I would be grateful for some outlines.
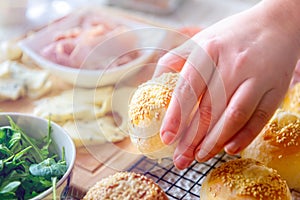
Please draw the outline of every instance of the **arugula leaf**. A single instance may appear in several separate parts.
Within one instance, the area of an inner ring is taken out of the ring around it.
[[[34,150],[33,154],[31,155],[37,160],[35,161],[40,162],[44,159],[43,158],[42,154],[37,145],[33,143],[29,137],[22,131],[20,127],[16,125],[14,121],[9,117],[8,117],[10,124],[13,130],[14,130],[21,133],[21,135],[25,142],[27,142]]]
[[[14,182],[11,182],[4,186],[1,186],[0,190],[0,194],[10,193],[16,190],[21,183],[22,182],[16,181],[12,181]]]
[[[6,158],[7,156],[11,156],[13,154],[9,148],[2,144],[0,144],[0,159]]]
[[[42,155],[45,157],[43,158],[47,158],[49,155],[49,147],[52,142],[51,136],[52,130],[51,122],[49,119],[48,124],[48,132],[47,136],[42,139],[44,140],[42,140],[44,144],[41,149]]]
[[[53,190],[52,199],[55,200],[56,200],[56,189],[57,177],[53,177],[52,180],[52,186]]]
[[[15,155],[13,159],[13,162],[15,162],[19,159],[33,147],[31,146],[29,146],[27,147],[16,154]]]
[[[17,143],[21,140],[21,134],[18,132],[14,130],[10,127],[9,126],[5,126],[0,128],[0,139],[1,137],[0,142],[2,143],[6,143],[8,148],[11,148]]]
[[[6,133],[1,127],[0,129],[0,143],[4,143],[6,139]]]
[[[12,148],[20,142],[21,138],[21,133],[19,132],[13,132],[13,133],[9,139],[8,146],[8,148],[12,149]]]
[[[55,193],[56,181],[58,180],[63,176],[67,169],[64,152],[64,147],[62,151],[63,151],[62,159],[57,161],[56,159],[59,155],[52,153],[49,149],[52,142],[51,136],[52,130],[50,119],[48,122],[48,133],[43,139],[35,139],[28,136],[21,129],[9,116],[8,118],[11,126],[6,126],[0,127],[0,199],[29,199],[44,191],[52,186]]]

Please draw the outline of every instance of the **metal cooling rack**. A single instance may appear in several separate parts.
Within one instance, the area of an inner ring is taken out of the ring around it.
[[[206,162],[201,163],[194,161],[190,167],[184,170],[180,170],[176,169],[172,163],[172,159],[165,159],[162,163],[158,163],[154,160],[143,157],[131,167],[127,170],[134,172],[143,174],[153,180],[165,191],[168,196],[170,200],[195,200],[199,200],[200,196],[199,194],[202,182],[207,175],[209,171],[215,168],[221,164],[227,161],[238,158],[238,156],[231,156],[223,152]]]
[[[162,163],[158,163],[154,160],[144,157],[139,160],[127,170],[138,173],[143,174],[148,177],[155,181],[165,192],[169,198],[169,200],[200,200],[200,195],[199,195],[202,182],[210,171],[223,163],[233,159],[240,158],[237,156],[232,156],[227,154],[223,152],[206,162],[201,163],[194,161],[190,167],[184,170],[179,170],[175,168],[171,159],[164,159]],[[64,189],[61,195],[61,200],[81,200],[85,194],[85,193],[77,189],[70,186],[69,183],[70,180],[68,178],[68,184]],[[300,192],[292,191],[292,200],[300,200]]]

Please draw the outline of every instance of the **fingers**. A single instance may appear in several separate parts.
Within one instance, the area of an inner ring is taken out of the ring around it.
[[[179,137],[184,130],[190,123],[193,116],[198,105],[200,96],[205,92],[206,86],[210,79],[213,73],[214,69],[214,65],[212,61],[208,55],[199,47],[193,50],[180,73],[180,77],[171,99],[163,122],[161,128],[161,135],[162,139],[165,144],[169,144],[173,142]]]
[[[182,57],[174,52],[169,52],[160,58],[157,64],[153,77],[157,77],[164,73],[171,72],[180,72],[183,66],[186,61],[186,58]]]
[[[182,137],[180,142],[174,154],[174,164],[178,169],[182,169],[188,167],[195,158],[196,149],[202,141],[206,135],[212,124],[216,122],[219,114],[217,114],[216,110],[224,110],[226,103],[226,98],[225,89],[221,86],[223,85],[221,80],[217,75],[213,75],[207,90],[201,99],[201,103],[193,120],[191,125]],[[212,108],[212,104],[217,106],[213,107]],[[212,95],[215,98],[211,98]]]
[[[274,99],[278,98],[279,94],[276,94],[275,90],[271,90],[264,95],[261,102],[259,104],[252,116],[244,127],[226,144],[224,148],[227,153],[232,154],[236,154],[238,153],[248,145],[257,135],[262,129],[271,117],[274,112],[278,106],[279,105],[275,103],[273,104],[269,102],[274,102]]]
[[[196,159],[199,161],[205,161],[209,159],[214,156],[222,150],[224,146],[228,141],[231,138],[245,125],[255,111],[255,109],[258,105],[260,100],[263,96],[264,89],[253,79],[248,79],[241,84],[234,93],[229,102],[226,109],[214,111],[217,119],[218,117],[218,121],[214,124],[212,120],[211,129],[205,138],[202,142],[196,155]],[[210,106],[214,107],[217,105],[213,104]],[[223,109],[220,106],[219,109]],[[218,114],[221,113],[221,115]]]
[[[200,119],[200,114],[198,109],[196,112],[189,128],[182,136],[174,153],[174,164],[177,168],[181,170],[186,168],[193,162],[195,157],[194,153],[195,149],[199,144],[203,138],[205,136],[202,136],[202,137],[197,134],[199,129],[199,125],[201,125],[201,123],[199,123]]]
[[[162,74],[162,73],[171,72],[180,72],[193,48],[195,44],[194,42],[189,41],[185,42],[185,43],[174,49],[173,49],[160,58],[157,64],[157,66],[153,75],[153,77],[156,77]]]

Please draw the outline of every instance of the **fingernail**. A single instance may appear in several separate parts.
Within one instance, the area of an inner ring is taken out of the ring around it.
[[[164,144],[168,145],[172,143],[175,137],[175,134],[171,132],[167,131],[167,132],[162,133],[162,140]]]
[[[174,163],[176,168],[181,170],[186,168],[189,167],[189,166],[194,159],[192,158],[187,157],[181,154],[181,155],[178,156],[174,159]]]
[[[197,160],[200,161],[205,161],[205,157],[206,158],[208,154],[205,150],[202,149],[201,148],[197,154]]]
[[[231,154],[235,154],[239,153],[240,149],[240,147],[235,143],[229,143],[224,147],[224,151],[225,149],[226,153]]]

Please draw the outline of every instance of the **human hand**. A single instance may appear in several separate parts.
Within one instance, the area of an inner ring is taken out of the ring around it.
[[[299,56],[300,43],[299,39],[300,33],[293,22],[285,23],[289,16],[283,11],[275,12],[277,8],[273,1],[263,1],[263,2],[246,11],[223,20],[210,27],[203,30],[181,46],[169,52],[159,60],[154,76],[169,71],[175,71],[180,72],[180,79],[174,92],[161,128],[161,137],[164,143],[169,144],[177,140],[179,141],[173,157],[175,166],[180,169],[188,167],[194,159],[200,161],[205,161],[216,155],[224,148],[227,153],[236,154],[244,148],[252,141],[267,122],[279,105],[290,83],[293,72]],[[282,9],[282,5],[276,5]]]

